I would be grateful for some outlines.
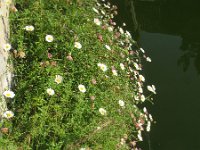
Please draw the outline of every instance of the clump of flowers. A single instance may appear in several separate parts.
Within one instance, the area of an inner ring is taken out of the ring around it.
[[[146,56],[145,51],[136,44],[131,35],[124,27],[116,27],[116,22],[112,21],[117,12],[117,7],[103,1],[96,2],[95,0],[91,0],[91,3],[84,1],[58,1],[55,6],[55,1],[48,1],[48,5],[45,1],[32,1],[25,3],[21,1],[15,1],[21,8],[17,15],[13,14],[11,22],[11,40],[13,51],[14,76],[16,96],[13,92],[8,90],[3,93],[4,97],[9,98],[17,98],[12,101],[13,108],[16,111],[13,123],[13,129],[8,131],[19,144],[24,145],[29,149],[100,149],[130,149],[130,147],[137,150],[137,142],[143,140],[143,132],[150,132],[153,120],[146,108],[142,110],[137,105],[151,100],[144,90],[145,76],[140,72],[143,68],[142,63],[142,57],[150,62],[150,58]],[[15,114],[8,111],[4,116],[4,120],[11,121]],[[146,89],[155,94],[155,86],[149,85]],[[28,25],[22,30],[18,27],[23,27],[31,22],[34,22],[34,26]],[[4,50],[8,51],[12,48],[8,45]],[[34,10],[34,15],[29,16]],[[36,26],[37,30],[33,31]]]

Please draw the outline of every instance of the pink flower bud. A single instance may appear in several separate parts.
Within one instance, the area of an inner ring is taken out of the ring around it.
[[[95,96],[90,96],[90,98],[93,102],[95,100]]]
[[[135,53],[132,49],[130,52],[129,50],[129,55],[134,55]]]
[[[103,38],[101,34],[97,34],[97,38],[100,39],[98,40],[102,42],[103,40]]]
[[[95,84],[93,85],[97,84],[97,81],[95,79],[93,79],[91,80],[92,84]]]
[[[48,52],[48,58],[50,59],[54,56],[52,54]]]
[[[67,58],[69,61],[73,61],[73,57],[70,55],[68,55]]]

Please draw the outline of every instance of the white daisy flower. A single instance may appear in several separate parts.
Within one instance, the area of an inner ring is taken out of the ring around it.
[[[124,138],[121,138],[120,140],[120,144],[122,145],[126,144],[124,143],[126,142]]]
[[[113,27],[109,26],[108,29],[108,31],[112,32],[113,31]]]
[[[117,70],[113,69],[112,72],[114,76],[118,76]]]
[[[139,86],[137,87],[142,87],[142,86],[141,82],[137,82],[135,83]]]
[[[98,14],[99,14],[99,11],[95,8],[94,7],[91,9],[94,9],[92,10]]]
[[[146,60],[147,62],[151,62],[152,61],[150,57],[147,57]]]
[[[82,48],[82,46],[79,42],[75,42],[74,45],[75,48],[80,49]]]
[[[128,48],[130,51],[132,48],[132,44],[130,42]]]
[[[31,25],[29,25],[25,27],[25,30],[28,31],[34,31],[34,27]]]
[[[46,35],[45,40],[48,42],[53,42],[54,38],[52,35]]]
[[[145,82],[145,79],[143,75],[139,75],[139,80],[143,82]]]
[[[149,117],[150,121],[153,121],[153,118],[151,114],[149,114]]]
[[[127,56],[126,60],[130,63],[131,62],[129,58]],[[123,57],[123,54],[121,57],[124,58],[126,56]]]
[[[120,68],[123,70],[125,70],[125,67],[123,63],[120,63]]]
[[[133,64],[136,69],[137,70],[141,70],[141,69],[137,63],[135,61]]]
[[[97,66],[100,67],[101,70],[105,72],[106,70],[107,72],[107,66],[105,64],[99,63],[98,62]]]
[[[101,12],[104,16],[105,14],[105,13],[102,9]]]
[[[134,75],[135,76],[139,74],[138,71],[133,71]]]
[[[151,128],[151,122],[149,120],[147,123],[146,131],[149,132],[150,132]]]
[[[78,87],[79,91],[83,93],[87,92],[86,91],[86,89],[84,85],[80,84]]]
[[[143,91],[142,87],[139,87],[138,89],[139,93],[143,93]]]
[[[144,102],[146,98],[145,98],[144,94],[143,96],[142,94],[140,98],[142,102]]]
[[[101,25],[101,22],[98,18],[94,18],[94,23],[99,26]]]
[[[125,106],[125,102],[123,100],[119,100],[118,103],[121,107],[124,107]]]
[[[105,79],[109,79],[109,76],[105,75]]]
[[[131,38],[132,37],[129,31],[125,31],[127,32],[125,33],[127,37]]]
[[[105,4],[104,3],[104,7],[110,9],[110,6]]]
[[[107,113],[107,111],[103,108],[99,108],[99,111],[101,115],[106,115]]]
[[[135,95],[134,98],[137,102],[139,99],[139,97]]]
[[[138,136],[139,141],[143,141],[142,135],[140,129],[138,132],[137,138]]]
[[[124,30],[121,28],[119,28],[119,32],[122,34],[124,34]]]
[[[97,6],[101,6],[101,4],[97,2],[97,4],[96,2]]]
[[[58,85],[59,84],[63,81],[63,77],[59,75],[56,75],[55,81]]]
[[[8,51],[12,48],[10,44],[8,43],[6,44],[4,44],[3,47],[4,50]]]
[[[98,126],[97,129],[98,130],[100,130],[102,128]]]
[[[107,50],[111,50],[110,46],[109,45],[105,45],[105,47]]]
[[[146,53],[145,52],[143,48],[140,48],[140,50],[142,53]]]
[[[9,119],[13,117],[14,115],[15,114],[11,111],[7,111],[3,113],[3,117],[7,119]]]
[[[130,72],[134,72],[134,71],[130,66],[129,68]]]
[[[148,113],[146,106],[145,108],[144,106],[143,111],[144,113]]]
[[[156,89],[154,85],[150,86],[149,84],[147,87],[147,88],[149,91],[155,94],[156,94]]]
[[[47,93],[51,96],[55,94],[55,91],[53,89],[49,88],[47,89]]]
[[[146,121],[148,121],[148,117],[146,113],[144,116],[144,117]]]
[[[3,95],[7,98],[14,98],[15,95],[13,91],[7,90],[8,91],[4,91]]]

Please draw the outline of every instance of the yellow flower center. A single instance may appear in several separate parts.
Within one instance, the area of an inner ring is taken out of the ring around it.
[[[101,66],[101,69],[104,70],[105,68],[105,66]]]
[[[9,112],[7,115],[8,119],[9,118],[12,116]]]
[[[6,97],[11,97],[11,94],[10,93],[6,93]]]
[[[57,84],[58,83],[61,83],[61,80],[60,79],[56,79]]]

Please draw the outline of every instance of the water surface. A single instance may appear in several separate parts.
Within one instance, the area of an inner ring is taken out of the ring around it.
[[[120,24],[126,21],[128,30],[131,31],[135,38],[146,51],[146,52],[152,59],[152,63],[145,63],[144,69],[144,73],[147,80],[147,84],[156,84],[158,94],[154,98],[154,105],[148,107],[153,115],[157,123],[154,125],[150,134],[144,135],[146,137],[146,141],[142,146],[144,150],[200,150],[200,68],[200,1],[192,0],[157,0],[152,1],[148,0],[111,0],[115,4],[119,6],[119,15],[116,21]],[[132,5],[133,2],[134,8]]]

